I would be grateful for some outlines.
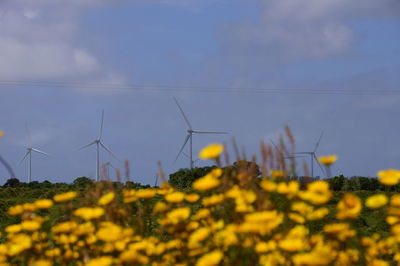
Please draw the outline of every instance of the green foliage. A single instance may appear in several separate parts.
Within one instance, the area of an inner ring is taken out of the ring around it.
[[[72,184],[73,184],[74,187],[78,189],[83,189],[87,187],[85,186],[92,185],[94,182],[95,181],[86,177],[79,177],[75,179]]]
[[[185,189],[190,188],[193,182],[199,178],[202,177],[208,173],[213,169],[216,167],[214,166],[210,166],[212,167],[197,167],[192,169],[180,169],[176,172],[172,174],[170,174],[169,179],[169,183],[178,189]]]
[[[345,178],[343,175],[338,175],[340,176],[336,176],[328,180],[329,184],[331,189],[335,191],[341,191],[343,188],[345,184],[346,179]]]
[[[9,178],[3,186],[4,187],[9,187],[13,188],[21,186],[21,182],[16,178],[11,178],[10,180]]]

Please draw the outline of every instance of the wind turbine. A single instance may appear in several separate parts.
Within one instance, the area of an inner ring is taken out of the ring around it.
[[[27,125],[26,128],[28,135],[29,141],[29,145],[26,149],[27,151],[22,159],[20,160],[19,165],[29,156],[28,167],[28,183],[30,183],[32,179],[32,152],[34,152],[42,154],[47,156],[51,156],[48,153],[41,151],[32,147],[32,142],[30,134]]]
[[[117,170],[111,162],[109,162],[105,163],[105,164],[107,171],[107,177],[111,179],[110,176],[110,167],[115,170]]]
[[[316,152],[319,146],[321,140],[323,136],[324,132],[322,131],[318,140],[316,143],[313,151],[300,152],[296,152],[293,154],[305,154],[310,155],[311,174],[311,178],[314,178],[314,160],[316,161],[320,168],[323,173],[325,174],[325,172],[323,168],[319,162],[316,155]]]
[[[112,152],[110,149],[105,146],[101,140],[102,136],[104,119],[104,109],[102,112],[101,122],[98,139],[97,139],[86,145],[82,146],[79,150],[85,149],[86,148],[92,145],[96,145],[96,182],[100,181],[99,180],[99,166],[100,168],[99,162],[100,150],[100,146],[106,150],[108,152],[115,158],[118,159]]]
[[[193,157],[193,153],[192,142],[193,134],[228,134],[227,132],[207,131],[193,130],[192,126],[180,105],[179,104],[176,98],[174,98],[174,100],[180,111],[188,127],[187,132],[188,133],[180,150],[179,151],[178,155],[176,157],[174,162],[176,162],[176,161],[182,152],[188,141],[190,140],[190,151],[189,155],[190,165],[190,169],[193,169],[193,163],[194,165]]]

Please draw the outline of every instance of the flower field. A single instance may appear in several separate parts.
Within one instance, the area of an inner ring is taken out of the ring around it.
[[[15,222],[3,229],[0,247],[0,265],[188,265],[204,266],[223,265],[390,265],[400,262],[400,193],[375,193],[363,199],[355,193],[341,193],[333,204],[334,194],[326,181],[304,183],[287,178],[291,167],[284,165],[281,157],[266,146],[262,150],[262,178],[254,178],[251,166],[235,171],[224,171],[222,165],[224,149],[222,145],[215,144],[202,149],[200,158],[214,160],[218,167],[193,183],[191,191],[180,191],[171,186],[161,174],[164,183],[158,188],[137,189],[116,187],[110,182],[98,182],[83,193],[72,191],[58,194],[51,198],[16,205],[9,208],[7,213],[15,218]],[[386,230],[377,232],[361,230],[361,213],[372,213],[383,221]],[[388,186],[396,185],[400,178],[400,171],[389,169],[378,173],[380,182]],[[329,168],[336,160],[336,155],[319,159]],[[58,214],[50,217],[50,212]]]

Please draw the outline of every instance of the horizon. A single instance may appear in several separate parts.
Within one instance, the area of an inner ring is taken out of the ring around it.
[[[397,133],[400,127],[396,122],[400,100],[400,5],[392,0],[368,1],[258,0],[244,1],[240,0],[202,1],[192,0],[116,1],[101,0],[59,1],[56,5],[50,0],[33,2],[28,0],[12,1],[0,2],[0,118],[0,127],[5,133],[0,139],[0,154],[12,167],[22,182],[27,180],[28,162],[17,165],[26,152],[29,142],[25,124],[29,129],[33,148],[51,154],[51,158],[34,153],[32,159],[32,181],[72,182],[72,176],[85,176],[95,178],[95,150],[93,146],[78,152],[79,147],[97,139],[102,109],[105,113],[102,142],[120,159],[129,161],[131,178],[143,184],[152,184],[160,161],[165,172],[170,174],[190,165],[184,154],[173,164],[187,134],[187,125],[173,99],[177,98],[194,129],[229,132],[229,135],[193,135],[193,154],[195,159],[201,148],[211,143],[227,144],[229,153],[233,157],[232,137],[250,158],[253,153],[260,159],[259,142],[277,141],[286,124],[290,126],[296,139],[296,151],[312,151],[321,132],[325,132],[317,151],[317,156],[337,154],[339,159],[332,168],[332,175],[375,177],[379,170],[399,167],[400,153]],[[123,164],[101,150],[100,163],[111,162],[116,168],[123,169]],[[8,171],[1,165],[0,178],[8,177]],[[323,176],[318,166],[314,164],[315,176]],[[194,166],[206,166],[208,162],[199,161]]]

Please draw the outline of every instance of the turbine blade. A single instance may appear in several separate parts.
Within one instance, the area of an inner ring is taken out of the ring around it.
[[[4,167],[8,170],[10,177],[11,178],[15,178],[15,175],[13,170],[9,163],[0,155],[0,163],[3,164]]]
[[[101,139],[103,130],[104,116],[104,110],[102,110],[101,124],[99,134],[99,141]]]
[[[31,150],[35,152],[40,153],[47,156],[51,156],[47,153],[33,148]]]
[[[179,104],[176,98],[174,96],[174,100],[183,116],[190,130],[192,129],[192,127],[188,119],[183,110]]]
[[[313,154],[313,152],[295,152],[292,154]]]
[[[182,152],[190,137],[190,135],[189,133],[186,137],[184,142],[180,149],[178,154],[175,159],[174,162],[175,163]]]
[[[102,147],[108,152],[116,159],[119,161],[121,160],[107,147],[100,141],[101,142],[99,142]]]
[[[315,153],[319,146],[319,145],[324,133],[324,131],[322,131],[318,140],[316,144],[313,152]]]
[[[319,166],[323,174],[326,175],[325,169],[324,169],[318,160],[314,152],[313,155],[313,156],[315,160]]]
[[[306,156],[288,156],[284,158],[288,159],[301,158],[308,157]]]
[[[194,131],[193,132],[193,133],[202,134],[229,134],[228,132],[224,132],[212,131],[200,131],[196,130]]]
[[[20,165],[26,158],[29,154],[30,151],[27,151],[23,158],[19,161],[18,165]]]
[[[278,152],[281,152],[277,145],[276,145],[272,139],[270,139],[270,141]]]
[[[25,123],[25,126],[28,138],[29,147],[32,147],[32,140],[31,135],[29,130],[28,125],[29,124]]]
[[[94,144],[96,144],[97,141],[94,141],[90,143],[83,146],[78,149],[79,150],[81,150],[90,146]]]

